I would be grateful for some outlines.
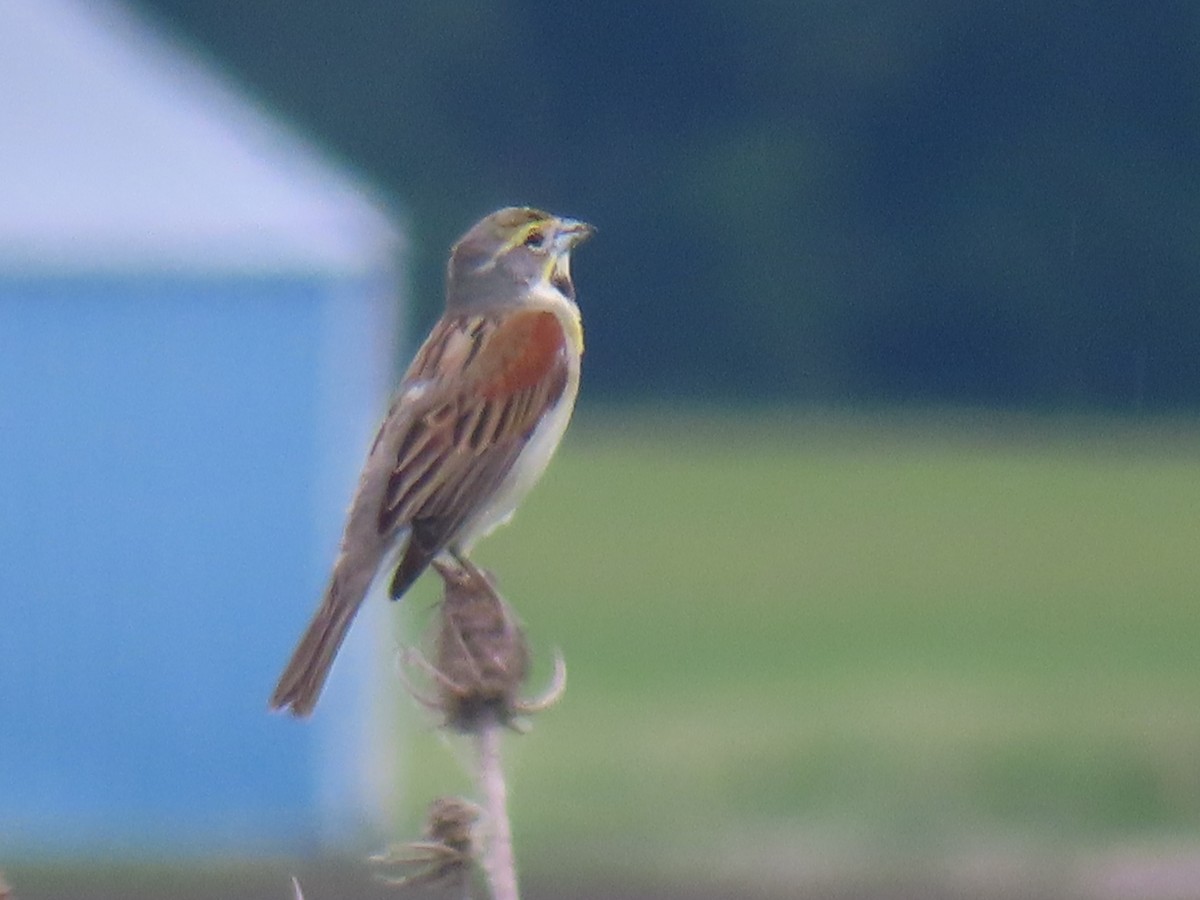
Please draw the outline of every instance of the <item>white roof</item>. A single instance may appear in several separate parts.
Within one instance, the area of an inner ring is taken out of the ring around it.
[[[313,148],[269,119],[268,115],[184,50],[112,0],[0,0],[0,271],[174,270],[219,271],[371,271],[392,260],[401,243],[396,219],[347,174],[324,162]]]

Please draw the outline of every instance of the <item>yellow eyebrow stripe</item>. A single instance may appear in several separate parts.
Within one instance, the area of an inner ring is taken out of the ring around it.
[[[517,229],[507,242],[506,242],[492,255],[492,263],[501,256],[513,250],[524,242],[532,231],[542,228],[546,225],[546,220],[535,220]]]

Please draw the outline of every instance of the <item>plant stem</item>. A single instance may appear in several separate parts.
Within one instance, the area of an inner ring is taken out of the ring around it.
[[[485,808],[488,833],[482,859],[482,865],[493,900],[519,900],[511,829],[507,808],[507,789],[502,765],[501,746],[503,727],[494,716],[485,716],[479,724],[477,736],[479,751],[479,764],[478,777]]]

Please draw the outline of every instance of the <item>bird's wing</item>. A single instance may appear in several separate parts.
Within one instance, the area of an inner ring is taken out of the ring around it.
[[[391,467],[378,511],[377,528],[386,535],[410,527],[409,543],[392,586],[393,597],[401,593],[497,490],[545,413],[561,398],[569,379],[569,344],[555,314],[540,310],[489,315],[448,317],[440,321],[416,356],[370,454]]]

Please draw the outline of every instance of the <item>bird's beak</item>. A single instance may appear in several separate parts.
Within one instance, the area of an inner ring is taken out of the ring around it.
[[[596,229],[591,225],[581,221],[570,219],[559,219],[557,231],[557,241],[566,249],[570,249],[586,240],[594,234]]]

